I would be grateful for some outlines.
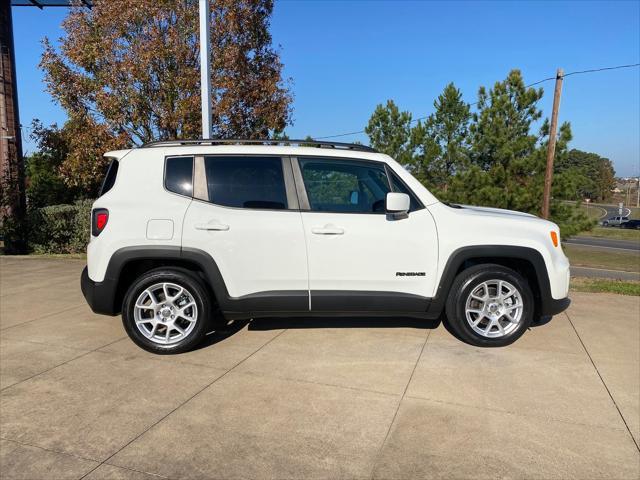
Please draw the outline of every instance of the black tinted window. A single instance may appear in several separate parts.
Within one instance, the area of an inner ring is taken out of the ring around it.
[[[394,192],[404,193],[410,196],[410,211],[414,211],[423,208],[421,203],[418,200],[413,193],[399,178],[394,172],[390,172],[391,176],[392,187]]]
[[[167,190],[183,195],[191,196],[193,191],[193,157],[174,157],[166,159],[165,182],[165,186]]]
[[[108,192],[113,186],[115,182],[117,175],[119,163],[117,159],[113,159],[109,166],[99,193],[99,196],[101,196]]]
[[[351,213],[385,213],[385,205],[386,195],[390,190],[385,170],[382,164],[361,161],[309,158],[300,160],[300,166],[311,210]]]
[[[219,157],[205,157],[205,165],[209,202],[224,206],[257,209],[287,209],[287,200],[281,159],[276,157]]]

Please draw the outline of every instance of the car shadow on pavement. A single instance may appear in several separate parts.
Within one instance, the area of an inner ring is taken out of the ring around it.
[[[196,346],[192,351],[203,349],[224,341],[236,334],[248,326],[248,331],[259,331],[293,329],[351,328],[413,328],[423,330],[436,328],[441,324],[441,319],[431,320],[402,317],[293,317],[279,318],[261,318],[249,320],[236,320],[228,322],[223,326],[209,332],[202,343]]]
[[[225,327],[222,327],[208,332],[203,342],[196,346],[194,350],[205,348],[216,344],[225,340],[242,330],[250,322],[247,320],[236,321],[238,320],[227,323]]]

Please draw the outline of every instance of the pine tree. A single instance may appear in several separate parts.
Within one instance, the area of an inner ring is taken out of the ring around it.
[[[412,130],[412,143],[417,150],[415,163],[420,166],[419,170],[427,184],[446,193],[449,181],[454,174],[463,170],[467,164],[469,155],[468,147],[469,135],[470,107],[462,99],[462,93],[450,82],[434,102],[434,113],[430,115],[424,124],[420,124]]]
[[[371,146],[395,159],[397,161],[408,166],[412,165],[414,161],[411,143],[411,127],[412,119],[411,114],[405,111],[401,112],[397,106],[392,100],[388,100],[386,105],[378,104],[365,128],[365,132],[369,137]]]

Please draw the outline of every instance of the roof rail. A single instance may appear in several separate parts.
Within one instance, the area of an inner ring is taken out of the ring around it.
[[[320,148],[332,148],[357,151],[379,153],[376,149],[365,145],[348,143],[320,141],[309,139],[304,140],[288,139],[232,139],[183,139],[155,141],[143,144],[140,148],[171,146],[200,145],[258,145],[291,146],[304,146]]]

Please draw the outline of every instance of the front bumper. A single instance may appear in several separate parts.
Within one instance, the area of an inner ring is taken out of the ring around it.
[[[94,313],[113,316],[119,314],[119,308],[115,306],[116,287],[116,283],[106,278],[103,282],[95,282],[89,278],[87,266],[85,267],[81,275],[81,290],[88,304]]]
[[[567,297],[565,298],[556,300],[552,298],[542,302],[541,307],[541,314],[544,316],[551,316],[556,315],[564,311],[570,306],[571,300]]]

